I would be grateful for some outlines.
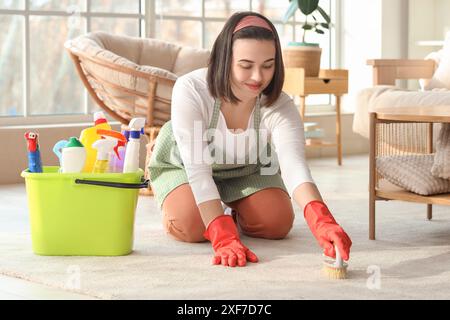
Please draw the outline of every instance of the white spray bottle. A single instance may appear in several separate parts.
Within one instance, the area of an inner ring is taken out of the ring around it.
[[[139,169],[139,160],[140,138],[141,132],[145,125],[145,118],[135,118],[130,121],[129,128],[130,126],[130,132],[129,141],[127,145],[125,156],[123,173],[136,173]]]
[[[92,148],[97,149],[97,159],[94,165],[92,173],[107,173],[109,170],[109,158],[110,152],[112,152],[117,143],[115,140],[105,139],[100,139],[92,144]]]

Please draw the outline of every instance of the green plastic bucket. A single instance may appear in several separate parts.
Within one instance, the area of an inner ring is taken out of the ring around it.
[[[20,175],[25,178],[31,228],[33,250],[37,255],[56,256],[118,256],[130,254],[133,249],[135,212],[137,204],[139,188],[144,188],[149,182],[143,182],[144,171],[140,170],[136,173],[74,174],[66,174],[58,173],[60,167],[43,167],[43,173],[31,173],[27,169]]]

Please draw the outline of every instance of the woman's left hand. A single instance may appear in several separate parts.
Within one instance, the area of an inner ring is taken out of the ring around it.
[[[324,249],[324,254],[335,259],[336,255],[334,246],[336,246],[344,260],[348,261],[350,257],[350,249],[352,242],[346,232],[338,225],[325,204],[321,201],[314,200],[307,204],[304,209],[304,216],[312,232],[322,248]]]

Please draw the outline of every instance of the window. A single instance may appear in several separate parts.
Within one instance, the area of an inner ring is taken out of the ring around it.
[[[57,123],[87,121],[91,119],[90,114],[98,108],[87,95],[86,91],[75,71],[74,65],[63,48],[64,42],[87,32],[102,30],[108,32],[133,36],[145,36],[158,38],[183,45],[211,48],[226,19],[234,12],[248,10],[259,12],[267,16],[273,22],[279,33],[282,44],[301,39],[301,16],[297,14],[295,19],[284,25],[281,20],[288,6],[288,0],[124,0],[120,1],[108,0],[0,0],[0,81],[0,124]],[[322,48],[322,68],[331,67],[335,53],[332,45],[332,39],[335,31],[333,27],[329,32],[319,38],[311,31],[309,41],[318,41]],[[330,104],[330,96],[309,96],[307,104]],[[332,7],[337,0],[321,0],[321,6],[333,16]]]
[[[88,97],[84,87],[76,73],[73,63],[64,49],[64,42],[91,31],[102,30],[108,32],[133,36],[140,36],[145,24],[144,1],[131,0],[0,0],[0,80],[0,123],[14,124],[70,122],[91,120],[90,114],[98,108]]]

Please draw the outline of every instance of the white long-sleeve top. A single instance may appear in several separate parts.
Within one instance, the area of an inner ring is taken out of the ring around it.
[[[211,160],[205,134],[212,119],[214,107],[214,98],[209,93],[206,79],[207,69],[203,68],[194,71],[178,78],[173,89],[172,100],[172,126],[174,135],[187,176],[197,205],[204,202],[221,198],[212,176]],[[283,181],[291,197],[298,186],[307,182],[314,183],[305,159],[305,143],[303,123],[292,99],[283,92],[274,104],[268,106],[264,106],[265,96],[261,100],[261,117],[260,130],[266,130],[277,157],[279,164]],[[256,144],[256,140],[249,133],[253,127],[255,107],[249,120],[247,131],[235,134],[228,130],[224,116],[220,113],[217,129],[221,134],[223,142],[216,138],[215,142],[219,151],[224,145],[227,161],[231,157],[242,160]],[[250,144],[249,148],[244,147],[246,143]]]

